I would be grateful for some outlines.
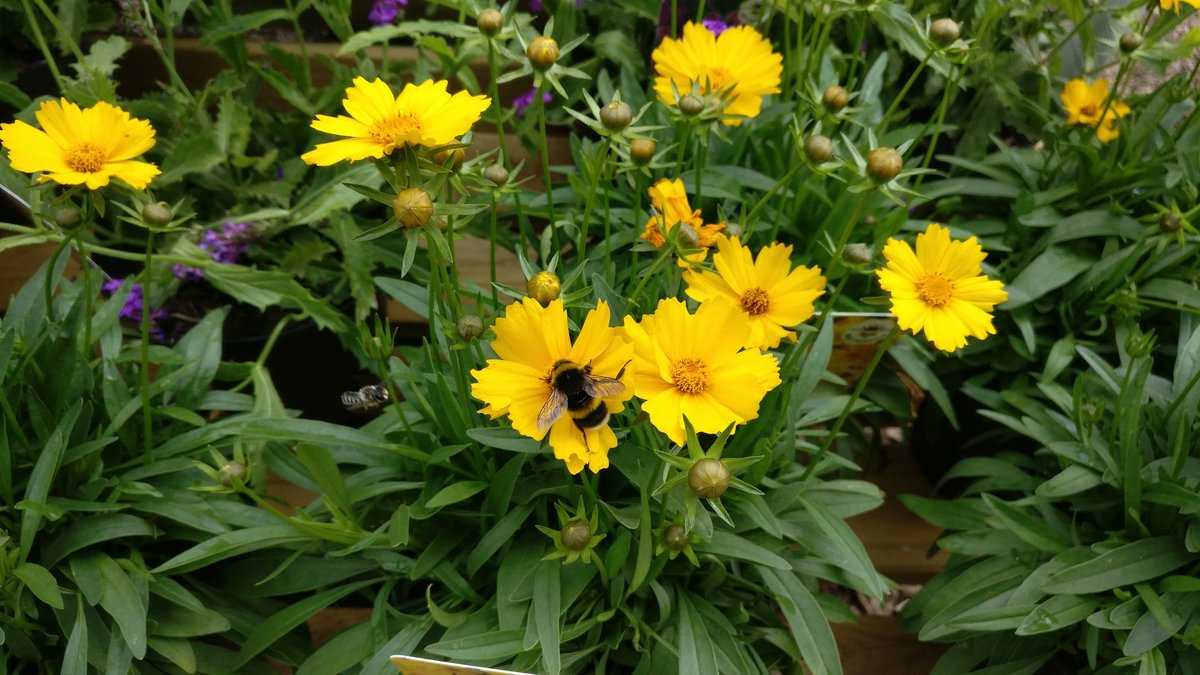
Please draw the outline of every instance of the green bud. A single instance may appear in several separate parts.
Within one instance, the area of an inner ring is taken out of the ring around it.
[[[1160,230],[1165,233],[1174,233],[1181,229],[1183,221],[1182,217],[1179,213],[1169,212],[1162,215],[1159,222]]]
[[[480,316],[472,314],[467,314],[459,317],[456,323],[456,333],[463,341],[469,341],[482,335],[484,328],[483,322]]]
[[[82,220],[79,210],[73,207],[64,207],[59,209],[55,212],[54,219],[57,226],[64,230],[73,230],[81,224]]]
[[[820,134],[813,134],[805,139],[804,144],[804,150],[807,157],[812,164],[822,164],[831,160],[833,156],[833,142],[827,137]]]
[[[678,106],[681,112],[686,116],[693,117],[702,113],[705,107],[704,102],[697,96],[693,94],[687,94],[679,99]]]
[[[498,186],[502,186],[508,183],[509,173],[502,165],[496,163],[490,165],[483,170],[482,175],[484,178],[494,183]]]
[[[632,161],[636,164],[644,166],[652,160],[657,150],[657,144],[655,140],[651,139],[635,139],[630,142],[630,156]]]
[[[633,110],[628,104],[622,101],[613,101],[600,109],[600,119],[605,128],[613,132],[619,132],[625,129],[632,122],[633,116]]]
[[[822,98],[822,103],[826,109],[832,112],[838,112],[847,106],[849,102],[849,92],[843,87],[839,85],[831,85],[824,90]]]
[[[1142,36],[1136,32],[1130,31],[1123,34],[1119,40],[1119,45],[1122,52],[1126,54],[1134,52],[1142,45],[1144,40]]]
[[[691,490],[699,497],[706,499],[717,499],[729,488],[730,474],[728,469],[719,459],[711,458],[704,458],[697,461],[690,469],[688,475],[688,484]]]
[[[412,229],[423,227],[433,214],[433,203],[431,195],[425,190],[415,187],[411,187],[400,191],[392,201],[394,216],[405,228]]]
[[[866,170],[869,177],[875,182],[879,184],[887,183],[893,179],[903,170],[903,160],[900,154],[894,148],[886,147],[878,147],[870,151],[867,158]]]
[[[958,24],[953,20],[949,18],[940,18],[932,23],[929,32],[930,39],[936,44],[942,47],[946,47],[956,42],[960,36],[960,29]]]
[[[526,54],[532,67],[539,71],[546,71],[556,63],[560,53],[558,44],[553,38],[539,35],[532,40],[527,47]]]
[[[587,520],[580,518],[570,520],[560,528],[560,541],[565,548],[570,551],[581,551],[586,549],[591,539],[592,534],[590,525]]]
[[[680,524],[673,524],[664,532],[664,540],[668,548],[674,551],[681,551],[687,547],[690,543],[690,538],[688,533],[684,526]]]
[[[504,24],[504,17],[501,12],[493,8],[487,8],[480,12],[477,18],[477,26],[481,33],[487,36],[494,36],[501,30]]]
[[[144,221],[151,226],[162,227],[170,224],[174,217],[174,215],[169,205],[165,202],[160,201],[153,203],[147,203],[143,208],[141,214]]]

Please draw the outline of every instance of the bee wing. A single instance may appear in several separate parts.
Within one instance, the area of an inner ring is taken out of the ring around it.
[[[597,398],[620,395],[625,391],[625,385],[617,379],[600,376],[588,376],[583,383],[583,388],[586,393],[591,396]]]
[[[551,428],[562,414],[566,407],[567,402],[567,398],[566,394],[556,388],[552,388],[550,396],[539,413],[537,424],[539,431],[545,431]]]

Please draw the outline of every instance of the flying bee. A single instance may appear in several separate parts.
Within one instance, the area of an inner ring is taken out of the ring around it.
[[[349,411],[366,414],[376,412],[389,402],[391,398],[386,384],[381,383],[376,385],[367,385],[356,391],[349,391],[341,393],[341,401],[344,407]]]
[[[602,399],[606,397],[619,395],[625,391],[625,385],[619,381],[628,363],[622,366],[615,378],[594,375],[590,365],[581,366],[565,359],[555,362],[547,379],[551,387],[551,394],[541,410],[537,420],[538,430],[543,431],[549,430],[566,410],[575,426],[586,435],[586,431],[600,429],[608,422],[609,412]]]

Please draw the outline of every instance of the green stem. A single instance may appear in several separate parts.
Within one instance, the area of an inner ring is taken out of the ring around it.
[[[26,19],[32,33],[34,40],[42,54],[60,91],[66,90],[66,86],[58,67],[54,55],[45,40],[29,0],[23,0],[22,5],[26,15]]]
[[[863,213],[872,192],[868,191],[862,193],[853,214],[846,223],[840,235],[832,256],[827,274],[831,277],[833,272],[838,266],[843,264],[842,255],[844,248],[848,242],[855,225]],[[800,346],[800,351],[806,353],[811,344],[820,333],[824,325],[833,311],[845,285],[850,276],[850,270],[846,270],[835,287],[826,304],[826,310],[821,313],[813,331],[807,334]]]
[[[920,168],[927,168],[929,165],[936,150],[938,138],[941,132],[949,102],[956,87],[962,68],[954,68],[952,72],[940,103],[936,119],[936,124]],[[917,178],[913,190],[918,189],[926,174],[919,174]],[[928,121],[918,138],[923,137],[929,126]]]
[[[290,16],[294,34],[294,39],[298,46],[304,66],[302,70],[303,80],[303,91],[306,95],[311,94],[312,88],[312,81],[311,64],[308,53],[306,42],[303,35],[303,30],[299,18],[299,13],[296,12],[293,0],[285,0],[287,10]]]
[[[540,142],[540,153],[543,172],[544,190],[547,201],[548,219],[555,253],[561,250],[561,246],[554,207],[553,188],[549,160],[549,152],[546,128],[546,115],[544,95],[545,91],[545,79],[542,85],[538,87],[536,95],[538,107],[538,115]]]
[[[152,296],[152,266],[154,233],[151,229],[147,233],[142,284],[142,314],[140,326],[141,351],[140,358],[140,390],[143,414],[143,446],[145,463],[149,464],[151,460],[152,442],[152,412],[150,403],[149,374],[149,362],[150,307]]]
[[[908,79],[883,115],[882,119],[876,128],[876,133],[881,135],[891,117],[905,97],[916,80],[927,64],[934,51],[930,50],[920,62],[917,68],[913,71]]]
[[[696,196],[695,203],[695,208],[700,208],[700,202],[702,198],[702,178],[706,162],[707,156],[709,138],[707,137],[707,133],[702,133],[699,140],[699,148],[697,152],[696,167],[694,171]]]
[[[593,210],[595,196],[601,176],[605,172],[607,158],[611,144],[611,137],[605,137],[602,145],[598,162],[589,185],[583,218],[580,230],[576,253],[581,261],[586,260],[586,246],[591,214]]]
[[[763,196],[751,209],[742,221],[744,226],[748,227],[754,222],[754,218],[758,213],[775,194],[785,185],[790,182],[805,164],[802,162],[796,161],[791,167]],[[780,226],[779,219],[776,219],[773,226],[771,240],[774,241]]]
[[[658,271],[664,262],[672,256],[673,249],[665,242],[658,257],[650,268],[640,281],[638,285],[629,297],[630,305],[640,307],[638,301],[640,294],[648,282]]]
[[[837,435],[853,410],[871,376],[894,339],[899,335],[900,329],[897,323],[892,328],[885,340],[879,345],[865,370],[856,383],[849,399],[826,436],[816,455],[810,460],[801,478],[802,483],[810,477],[822,460],[828,453]]]
[[[497,280],[497,265],[496,250],[498,234],[498,220],[496,194],[496,189],[491,189],[490,192],[491,205],[489,223],[489,269],[491,282],[491,293],[493,308],[499,307],[498,296],[498,292],[495,283]]]
[[[1067,34],[1053,43],[1053,47],[1037,62],[1035,67],[1039,69],[1045,66],[1048,62],[1062,47],[1066,45],[1075,34],[1084,26],[1089,24],[1090,20],[1095,13],[1103,5],[1094,5],[1085,15],[1081,21],[1075,23]]]
[[[690,139],[693,125],[690,121],[685,121],[683,133],[679,135],[679,143],[673,176],[675,178],[679,178],[682,171],[682,167],[685,155],[686,149]]]

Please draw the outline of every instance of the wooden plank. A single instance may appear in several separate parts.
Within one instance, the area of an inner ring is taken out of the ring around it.
[[[845,675],[927,675],[946,649],[948,645],[921,643],[917,641],[916,636],[901,631],[893,617],[861,616],[856,624],[834,624],[832,628],[837,642]]]
[[[0,253],[0,312],[7,310],[12,297],[19,291],[38,269],[43,264],[53,255],[57,247],[55,244],[47,243],[10,249]],[[68,262],[65,273],[68,278],[76,277],[80,269],[74,258]]]

